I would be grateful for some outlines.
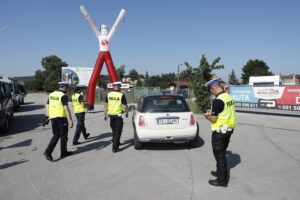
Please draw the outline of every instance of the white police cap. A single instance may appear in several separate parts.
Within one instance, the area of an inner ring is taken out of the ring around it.
[[[114,82],[113,81],[112,86],[121,86],[122,83],[120,82]]]
[[[205,87],[209,88],[221,80],[220,78],[215,78],[211,80],[204,84],[204,88]]]
[[[58,87],[64,87],[69,85],[69,83],[67,82],[58,82]]]

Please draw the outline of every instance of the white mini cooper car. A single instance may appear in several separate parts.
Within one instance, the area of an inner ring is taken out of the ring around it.
[[[142,149],[143,143],[150,142],[185,142],[192,145],[196,145],[198,141],[199,135],[199,128],[194,115],[190,110],[187,103],[183,97],[179,95],[165,94],[150,94],[142,97],[139,102],[134,112],[132,120],[133,124],[134,132],[134,145],[135,149]]]

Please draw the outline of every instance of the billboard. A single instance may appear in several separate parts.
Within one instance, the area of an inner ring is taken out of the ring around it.
[[[250,108],[269,109],[281,110],[296,111],[300,112],[300,85],[293,86],[271,86],[267,87],[239,86],[230,86],[230,93],[233,97],[235,102],[236,107]]]
[[[62,71],[61,78],[62,76],[62,81],[67,82],[72,85],[83,85],[88,86],[91,75],[93,71],[93,68],[77,67],[62,67]]]

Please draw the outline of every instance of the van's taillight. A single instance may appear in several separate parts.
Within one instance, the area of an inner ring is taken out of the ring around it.
[[[193,114],[191,114],[190,119],[190,125],[195,125],[196,121],[195,122],[195,118]]]
[[[140,127],[144,127],[145,125],[144,117],[142,115],[141,117],[140,115],[138,124]]]

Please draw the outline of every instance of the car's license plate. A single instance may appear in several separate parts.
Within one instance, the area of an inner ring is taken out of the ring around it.
[[[158,126],[159,125],[168,124],[178,124],[179,122],[179,118],[158,118],[157,121]]]

